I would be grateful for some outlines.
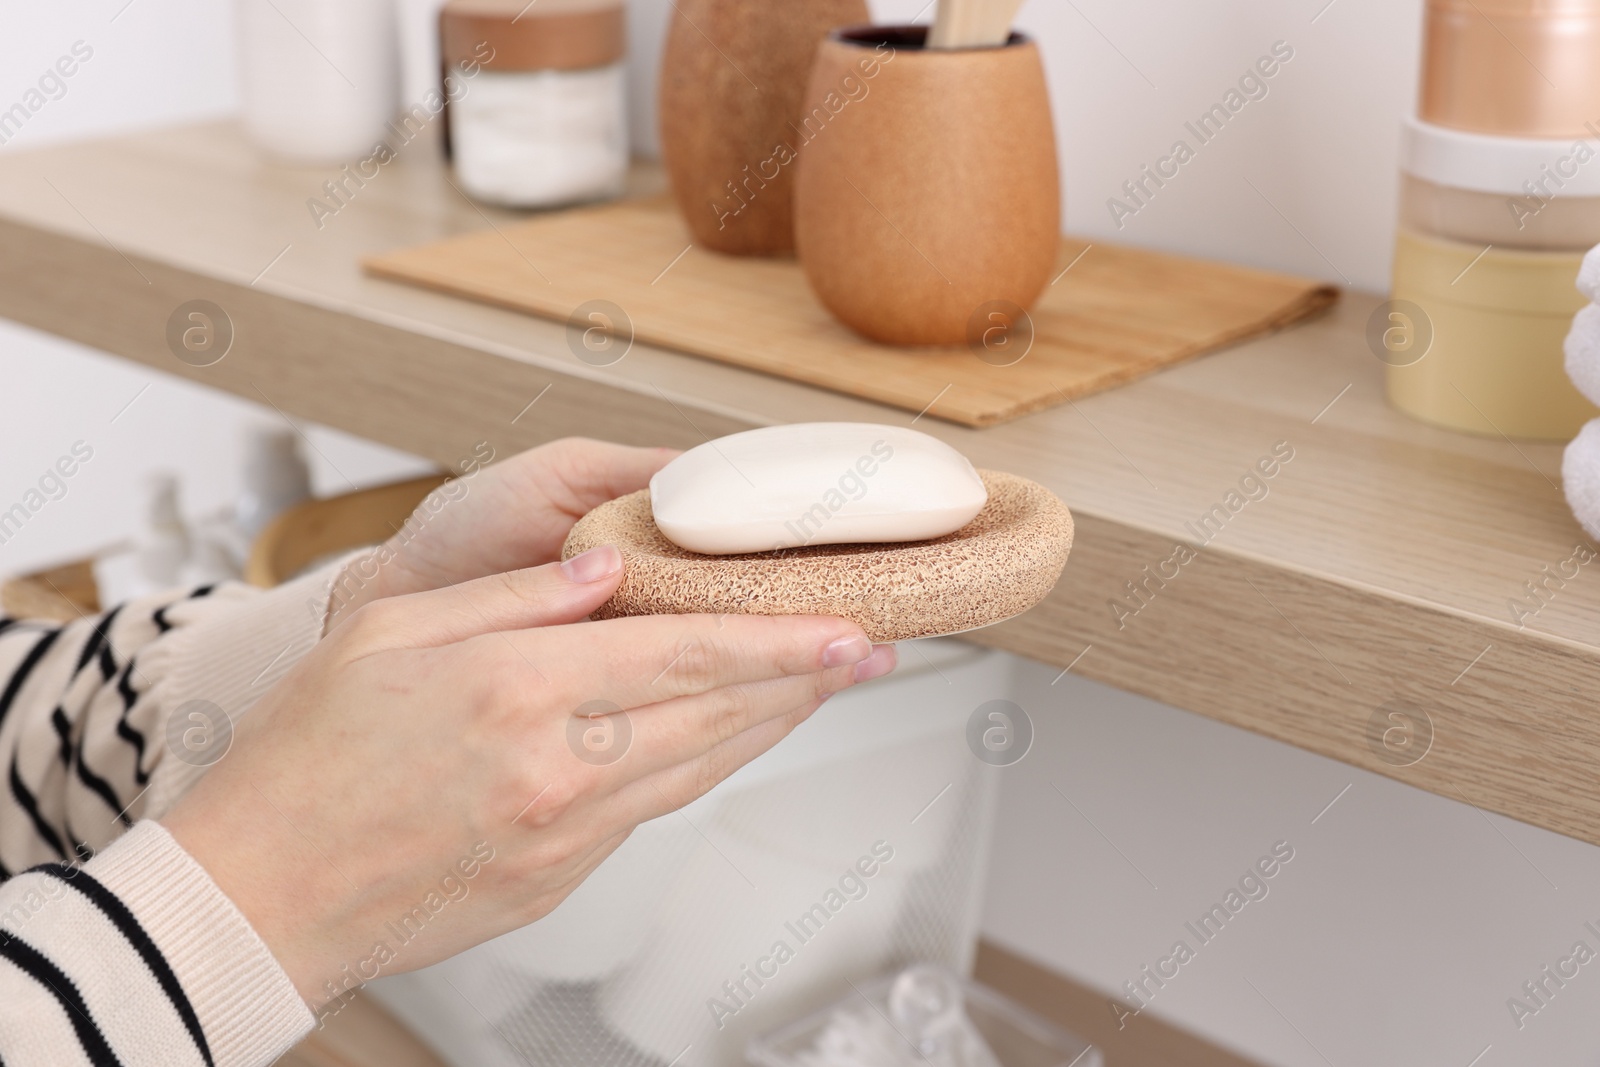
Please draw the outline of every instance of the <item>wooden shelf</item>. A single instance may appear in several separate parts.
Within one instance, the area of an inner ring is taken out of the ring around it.
[[[1520,628],[1510,605],[1587,541],[1560,497],[1558,448],[1433,431],[1392,412],[1382,401],[1382,368],[1362,339],[1377,298],[1351,293],[1328,318],[1191,363],[1109,393],[983,431],[923,418],[916,425],[962,449],[977,465],[1013,471],[1053,487],[1077,515],[1078,541],[1064,580],[1046,603],[1023,618],[973,637],[1519,819],[1600,844],[1600,571],[1586,565]],[[478,228],[512,216],[472,206],[454,191],[430,144],[413,143],[318,226],[308,205],[335,171],[265,166],[226,123],[0,156],[0,315],[451,465],[486,439],[502,454],[568,433],[684,446],[747,427],[796,420],[908,421],[903,412],[641,344],[611,368],[589,367],[568,350],[563,326],[362,276],[359,257]],[[1294,455],[1250,502],[1121,628],[1109,604],[1197,535],[1190,528],[1282,441]],[[174,358],[164,337],[169,313],[197,297],[220,304],[235,325],[234,348],[217,365],[195,369]],[[1372,716],[1395,702],[1432,721],[1432,745],[1420,762],[1399,767],[1372,738]],[[654,171],[639,171],[640,190],[660,185]],[[652,277],[670,264],[639,264]]]
[[[1101,1050],[1107,1067],[1262,1067],[1200,1037],[1146,1014],[1121,1027],[1106,1009],[1106,993],[1050,970],[993,943],[979,941],[973,978],[1062,1026]],[[360,993],[278,1062],[278,1067],[448,1067],[443,1061],[402,1023],[369,996]]]

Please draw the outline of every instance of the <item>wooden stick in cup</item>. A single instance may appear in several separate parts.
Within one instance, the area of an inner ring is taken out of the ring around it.
[[[1023,0],[939,0],[934,22],[927,38],[927,48],[950,49],[1000,46],[1008,40],[1012,22]]]

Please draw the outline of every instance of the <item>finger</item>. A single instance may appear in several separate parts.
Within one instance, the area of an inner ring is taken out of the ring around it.
[[[568,438],[549,444],[547,462],[541,466],[557,484],[548,485],[547,490],[553,501],[576,519],[600,504],[646,487],[655,473],[679,454],[677,450],[665,448],[639,448],[583,438]]]
[[[744,683],[804,674],[860,663],[871,655],[872,647],[858,625],[847,620],[825,616],[665,615],[622,618],[508,634],[498,649],[483,650],[514,668],[515,661],[582,665],[584,669],[562,671],[557,679],[547,669],[540,673],[557,687],[551,695],[573,707],[600,699],[628,709]]]
[[[693,759],[646,776],[618,790],[605,804],[609,819],[617,820],[612,825],[634,825],[678,810],[703,796],[737,771],[773,747],[813,714],[825,701],[812,700],[781,715],[764,721]]]
[[[596,765],[594,772],[584,772],[590,796],[601,799],[657,772],[685,763],[763,722],[790,713],[794,708],[824,699],[851,685],[853,668],[847,667],[827,671],[743,684],[628,711],[603,712],[615,705],[585,706],[569,724],[566,733],[573,759]]]
[[[629,747],[612,762],[611,782],[598,785],[600,793],[613,792],[638,779],[691,760],[766,721],[790,713],[797,707],[817,703],[862,681],[890,672],[896,663],[896,651],[893,645],[881,645],[862,663],[814,673],[740,684],[688,697],[678,698],[626,712],[629,720],[624,733],[615,726],[601,735],[612,740],[625,735]]]
[[[586,618],[610,597],[622,579],[623,561],[617,547],[600,546],[564,562],[502,573],[429,591],[382,599],[362,607],[350,621],[374,634],[381,648],[435,647],[498,631],[526,631],[533,628],[575,623]]]
[[[677,454],[669,449],[636,448],[572,437],[544,445],[509,458],[485,470],[484,498],[496,502],[489,528],[494,535],[483,540],[476,553],[489,570],[508,570],[556,557],[572,526],[584,515],[602,503],[645,487],[653,473]]]

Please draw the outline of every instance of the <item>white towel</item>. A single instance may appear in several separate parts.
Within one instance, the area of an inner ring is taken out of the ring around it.
[[[1577,311],[1564,344],[1566,372],[1578,391],[1592,402],[1600,405],[1600,305],[1590,304]]]
[[[1581,266],[1576,286],[1590,301],[1600,303],[1600,246],[1595,246],[1586,256]]]
[[[1592,302],[1577,313],[1565,341],[1565,370],[1580,393],[1600,405],[1600,305],[1600,246],[1595,246],[1584,258],[1575,287]],[[1600,538],[1600,418],[1586,424],[1566,448],[1563,456],[1562,475],[1566,499],[1575,517],[1592,538]]]
[[[1565,449],[1562,467],[1562,476],[1566,499],[1575,517],[1591,537],[1600,539],[1600,418],[1587,423]]]

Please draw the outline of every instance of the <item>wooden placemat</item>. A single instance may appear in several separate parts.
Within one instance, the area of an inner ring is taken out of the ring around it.
[[[601,298],[624,310],[637,339],[973,426],[991,425],[1123,383],[1177,362],[1292,323],[1332,305],[1338,290],[1318,282],[1230,265],[1065,238],[1056,279],[1031,311],[1036,336],[1025,357],[1010,366],[992,366],[964,347],[904,349],[874,345],[837,323],[814,298],[796,261],[726,257],[694,247],[669,200],[662,197],[548,215],[369,258],[363,264],[373,274],[551,318],[566,319],[583,303]]]

